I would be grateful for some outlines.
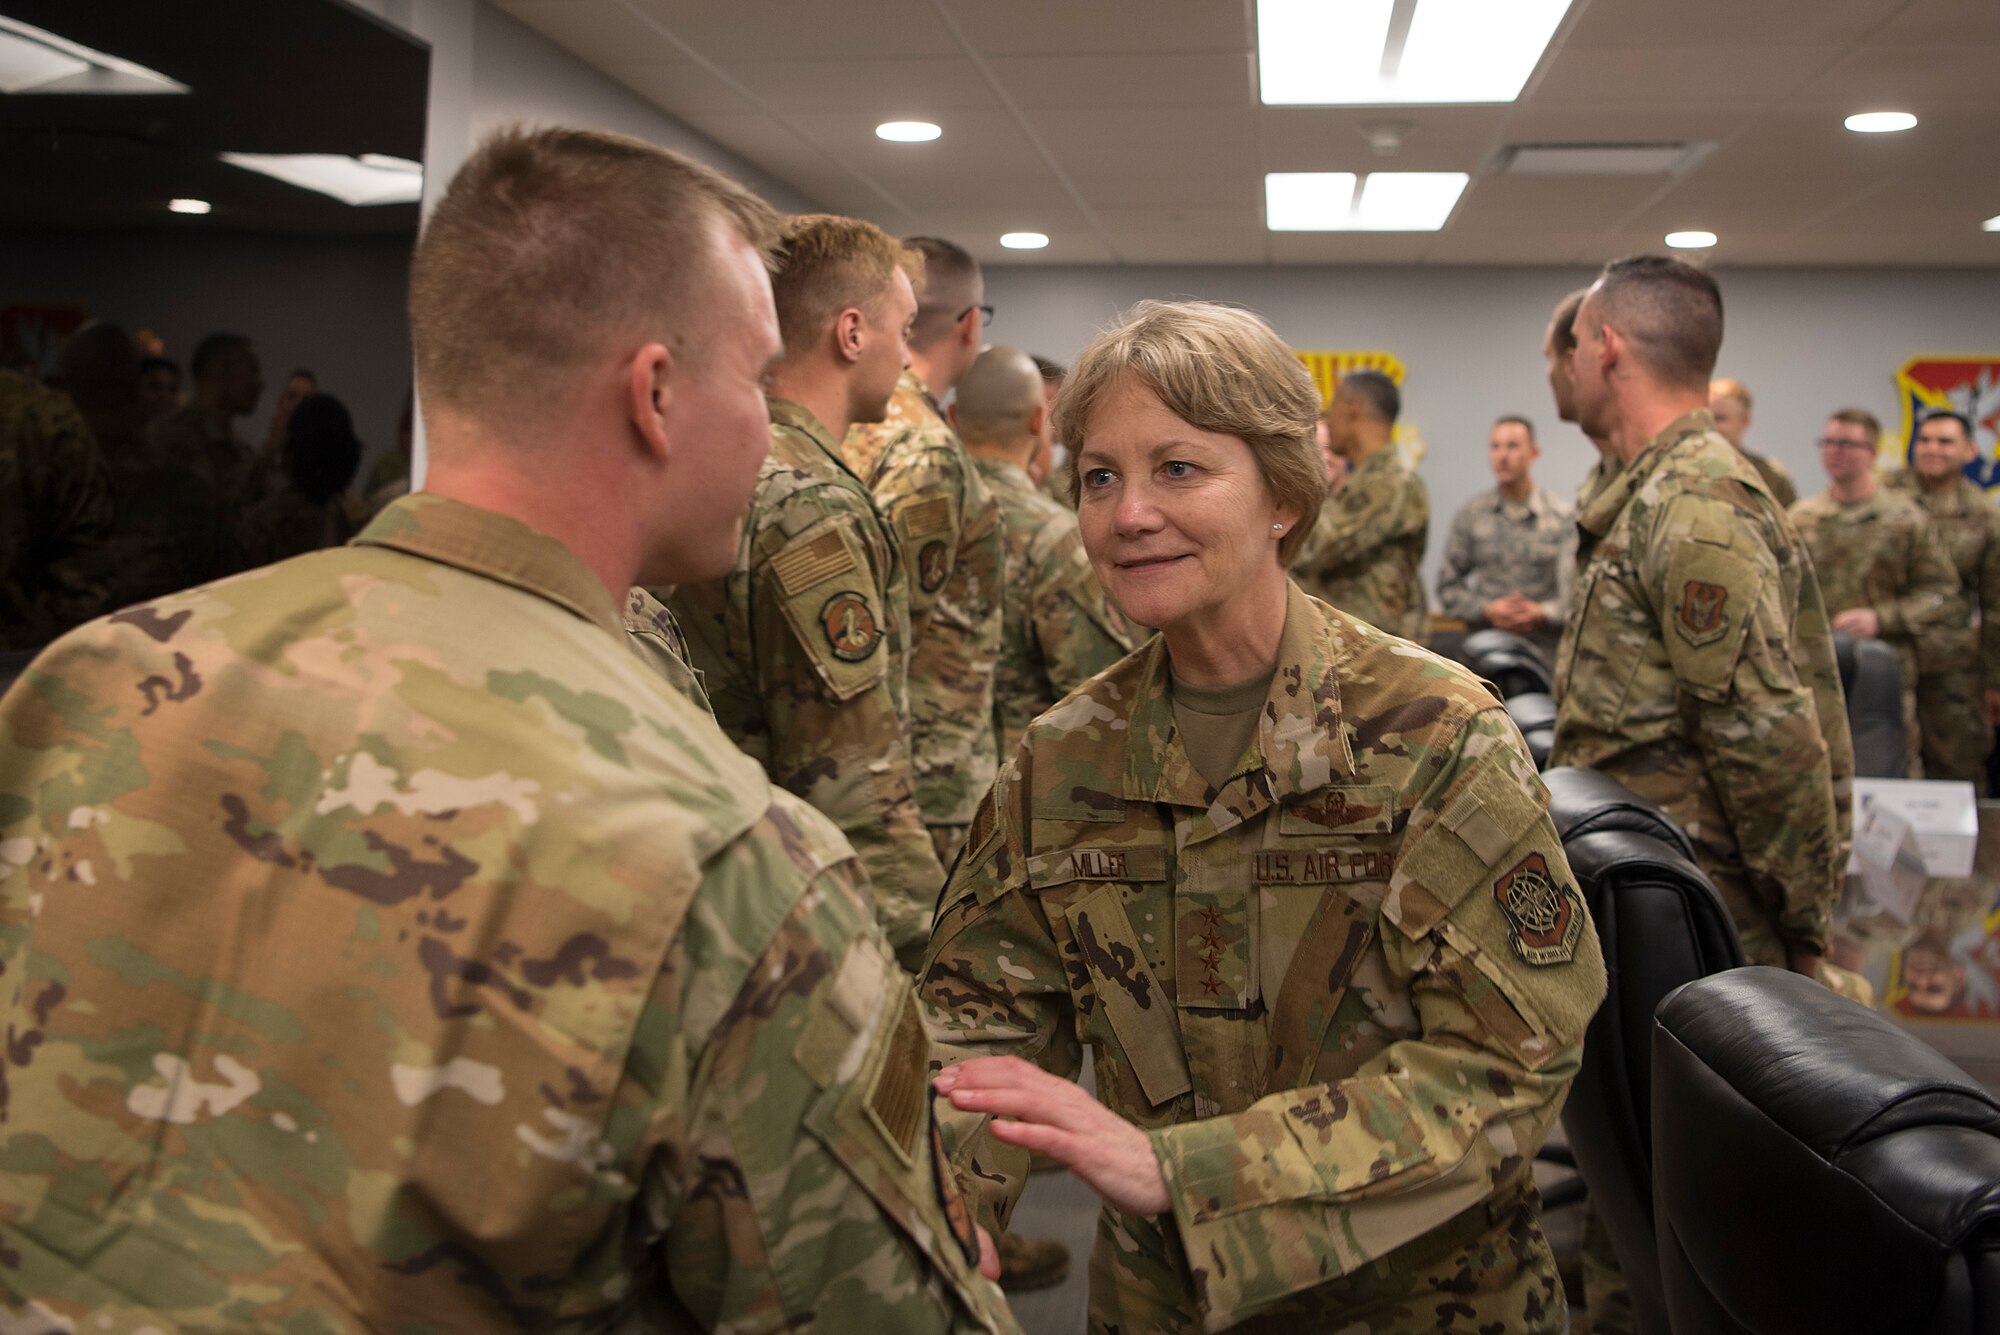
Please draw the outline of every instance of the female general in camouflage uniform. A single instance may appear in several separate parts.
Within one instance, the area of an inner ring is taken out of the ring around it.
[[[1284,574],[1324,487],[1312,431],[1318,402],[1305,371],[1267,325],[1249,313],[1203,304],[1145,304],[1087,351],[1057,405],[1059,434],[1072,445],[1084,544],[1113,603],[1161,636],[1082,687],[1034,723],[983,806],[943,903],[920,981],[956,1062],[940,1073],[956,1162],[991,1224],[1011,1211],[1032,1148],[1064,1162],[1105,1198],[1091,1273],[1091,1329],[1129,1335],[1252,1327],[1386,1331],[1565,1330],[1566,1311],[1528,1171],[1577,1067],[1583,1026],[1605,988],[1597,940],[1545,812],[1546,794],[1504,709],[1465,671],[1303,594]],[[1075,1084],[1084,1044],[1092,1047],[1102,1105]]]

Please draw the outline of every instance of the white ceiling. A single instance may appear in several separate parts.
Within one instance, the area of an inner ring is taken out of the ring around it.
[[[945,234],[987,259],[1019,263],[1309,263],[1596,264],[1612,254],[1657,249],[1668,230],[1715,231],[1715,263],[1952,266],[2000,266],[2000,235],[1978,227],[2000,211],[2000,0],[1577,0],[1519,101],[1507,106],[1263,108],[1257,96],[1253,0],[531,0],[495,3],[667,111],[835,211],[867,217],[900,234]],[[1262,224],[1265,171],[1469,170],[1475,176],[1443,231],[1417,234],[1269,233]],[[1511,143],[1708,141],[1714,148],[1678,177],[1515,177],[1495,171]],[[1921,125],[1902,135],[1854,135],[1841,126],[1846,114],[1875,108],[1914,111]],[[931,144],[886,144],[872,130],[889,119],[934,120],[945,133]],[[1377,157],[1360,127],[1387,120],[1412,127],[1395,156]],[[1009,230],[1045,231],[1053,243],[1041,252],[1002,251],[997,237]]]

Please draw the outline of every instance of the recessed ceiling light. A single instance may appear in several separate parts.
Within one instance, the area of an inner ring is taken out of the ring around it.
[[[1717,244],[1718,237],[1714,232],[1699,230],[1669,232],[1663,239],[1668,247],[1684,249],[1703,249],[1712,247]]]
[[[1044,249],[1049,243],[1049,237],[1045,234],[1037,232],[1009,232],[1001,236],[1000,243],[1004,248],[1023,250]]]
[[[1266,177],[1267,229],[1274,231],[1435,231],[1441,229],[1470,178],[1465,173],[1431,172],[1372,172],[1364,178],[1348,172],[1327,173],[1269,173]]]
[[[1918,117],[1906,112],[1884,111],[1849,115],[1844,122],[1845,128],[1856,133],[1890,133],[1904,131],[1912,128],[1918,124]]]
[[[423,194],[423,168],[419,163],[387,155],[367,154],[356,157],[328,154],[255,154],[226,152],[219,155],[226,162],[341,200],[352,207],[417,202]]]
[[[1258,0],[1258,40],[1261,98],[1266,105],[1370,105],[1511,102],[1518,97],[1569,8],[1572,0],[1414,0],[1273,0]]]
[[[186,94],[189,87],[146,67],[96,50],[20,21],[0,15],[0,94]]]
[[[2000,232],[2000,214],[1983,221],[1981,225],[1982,230],[1988,232]]]
[[[941,127],[933,123],[920,121],[892,121],[877,125],[875,132],[878,138],[892,142],[905,142],[910,143],[934,141],[942,135]]]
[[[191,215],[204,215],[211,212],[211,204],[205,200],[190,198],[175,198],[170,200],[167,207],[171,213]]]

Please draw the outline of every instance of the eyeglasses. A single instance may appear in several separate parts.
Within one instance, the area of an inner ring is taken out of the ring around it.
[[[976,310],[981,313],[984,324],[990,325],[995,318],[995,309],[991,304],[986,305],[969,306],[955,317],[954,323],[965,318],[969,314]]]
[[[1874,451],[1877,447],[1874,442],[1827,437],[1817,439],[1817,446],[1822,449],[1850,449]]]

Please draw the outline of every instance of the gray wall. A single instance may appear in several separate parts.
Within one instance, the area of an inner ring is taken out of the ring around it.
[[[1486,431],[1495,415],[1520,411],[1536,421],[1544,450],[1537,476],[1547,487],[1573,492],[1596,455],[1576,429],[1556,423],[1539,348],[1547,317],[1558,299],[1593,276],[1581,269],[1015,266],[987,270],[988,298],[998,311],[988,338],[1068,361],[1120,311],[1142,298],[1188,296],[1243,304],[1262,313],[1287,340],[1301,349],[1383,349],[1406,365],[1404,418],[1427,444],[1422,470],[1432,498],[1431,579],[1451,516],[1467,498],[1490,485],[1484,454]],[[1872,409],[1893,433],[1902,418],[1892,378],[1901,363],[1919,354],[2000,356],[2000,271],[1723,269],[1727,332],[1719,371],[1748,383],[1758,402],[1748,443],[1788,464],[1807,493],[1824,485],[1813,441],[1828,410],[1851,402]]]

